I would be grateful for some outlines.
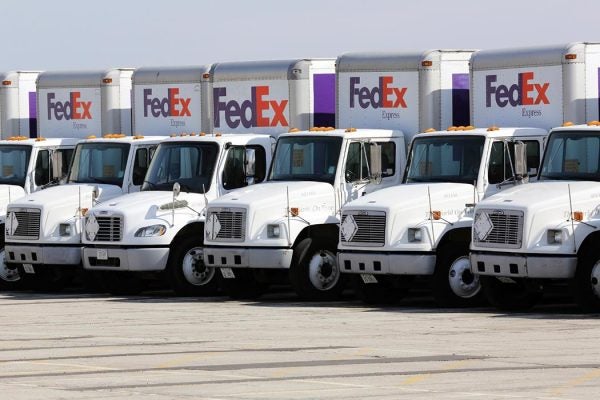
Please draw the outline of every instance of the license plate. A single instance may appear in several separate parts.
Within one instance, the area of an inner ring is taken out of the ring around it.
[[[35,274],[35,272],[34,268],[32,264],[23,264],[23,267],[26,273],[31,274]]]
[[[107,249],[97,249],[97,260],[108,260],[108,253]]]
[[[234,279],[235,277],[235,275],[232,269],[233,268],[220,268],[221,273],[224,279]]]
[[[371,274],[361,274],[361,277],[364,283],[367,284],[378,283],[378,282],[375,276]]]

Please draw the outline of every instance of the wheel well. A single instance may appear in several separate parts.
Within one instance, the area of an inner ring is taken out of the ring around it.
[[[187,225],[182,228],[176,235],[173,239],[171,243],[171,247],[181,239],[181,238],[186,237],[193,235],[199,236],[201,243],[203,243],[204,235],[204,222],[195,222]]]
[[[592,249],[596,249],[600,243],[600,232],[594,232],[587,236],[579,247],[577,253],[578,258],[583,255],[588,254]]]
[[[320,224],[318,225],[312,225],[305,228],[299,234],[294,242],[293,247],[295,248],[302,240],[306,238],[310,238],[325,242],[327,245],[334,246],[336,249],[339,237],[339,226],[336,224]]]
[[[453,229],[445,233],[443,237],[439,241],[437,248],[439,249],[447,245],[452,243],[456,245],[464,245],[469,246],[471,239],[471,228],[465,228],[459,228]]]

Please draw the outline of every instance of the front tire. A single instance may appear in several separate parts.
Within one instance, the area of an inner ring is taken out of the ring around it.
[[[501,310],[508,311],[526,311],[530,309],[538,303],[542,296],[542,291],[534,288],[523,279],[510,279],[510,281],[504,282],[497,278],[492,276],[480,276],[481,281],[484,294],[491,305]]]
[[[18,268],[17,264],[5,264],[5,253],[3,248],[0,252],[0,290],[20,290],[25,287],[23,278]]]
[[[483,298],[479,276],[472,273],[469,258],[469,252],[467,248],[458,244],[447,244],[439,249],[436,259],[436,265],[432,285],[433,293],[435,300],[440,307],[464,307],[478,305]]]
[[[167,276],[171,287],[178,296],[207,296],[216,295],[218,291],[218,286],[216,276],[217,272],[215,268],[206,266],[204,262],[204,256],[202,244],[198,239],[192,236],[184,239],[175,243],[172,255],[169,259],[169,263],[167,267]]]
[[[322,244],[317,244],[315,240],[308,238],[300,242],[296,249],[293,262],[290,271],[290,279],[292,286],[298,295],[303,299],[319,301],[333,300],[338,298],[344,288],[345,278],[342,274],[337,262],[336,249]]]
[[[589,253],[580,258],[573,283],[574,289],[574,297],[576,301],[585,312],[596,312],[600,311],[600,257],[592,252]]]

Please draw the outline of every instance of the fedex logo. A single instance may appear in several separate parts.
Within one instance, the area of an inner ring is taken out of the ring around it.
[[[214,106],[214,126],[219,129],[221,113],[223,112],[226,124],[230,128],[236,128],[241,124],[244,128],[259,127],[265,127],[288,126],[288,122],[285,116],[285,110],[289,100],[268,100],[270,90],[269,86],[252,86],[250,99],[240,103],[235,100],[226,101],[220,100],[227,95],[227,89],[223,87],[218,87],[213,89]],[[273,113],[272,118],[264,114],[271,109]]]
[[[91,110],[92,101],[80,101],[81,96],[80,92],[70,92],[69,99],[68,101],[63,102],[55,100],[56,94],[52,92],[47,94],[47,106],[48,120],[52,120],[52,115],[57,120],[75,120],[92,119]]]
[[[404,97],[408,88],[393,87],[393,76],[381,76],[379,79],[379,86],[372,88],[364,87],[360,87],[360,77],[350,77],[350,108],[354,108],[357,101],[359,106],[364,109],[371,107],[375,109],[380,108],[408,108]]]
[[[528,105],[551,104],[546,94],[551,83],[535,83],[534,80],[535,79],[534,72],[524,72],[518,74],[517,82],[509,87],[506,85],[495,85],[497,79],[497,75],[486,75],[486,107],[491,107],[493,98],[497,106],[502,108],[509,104],[514,107],[517,106]]]
[[[148,117],[149,112],[154,117],[190,117],[191,115],[190,106],[191,98],[183,98],[179,96],[179,88],[167,88],[167,97],[162,98],[152,97],[153,89],[149,88],[143,90],[144,117]]]

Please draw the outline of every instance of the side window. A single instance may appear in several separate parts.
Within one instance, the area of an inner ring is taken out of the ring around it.
[[[50,182],[50,154],[49,150],[40,150],[37,157],[34,175],[34,181],[36,186],[41,186],[46,184]]]
[[[137,186],[142,185],[149,163],[149,152],[147,148],[140,148],[136,150],[132,179],[133,185]]]
[[[352,142],[349,146],[346,162],[345,173],[346,182],[353,182],[368,179],[369,173],[368,165],[370,164],[370,152],[368,143],[360,142]],[[396,160],[395,151],[395,143],[391,142],[374,142],[381,146],[381,156],[382,178],[393,176],[395,172],[395,164]]]
[[[240,146],[232,147],[228,150],[222,175],[223,186],[225,190],[230,190],[246,186],[246,180],[244,168],[245,148]]]
[[[59,181],[67,177],[70,165],[71,160],[75,149],[59,149],[54,152],[52,160],[53,160],[52,169],[52,181]]]
[[[256,183],[261,182],[265,179],[266,175],[266,154],[265,149],[261,146],[251,145],[246,147],[255,150],[255,171],[254,182]]]
[[[490,184],[495,184],[500,183],[512,177],[511,158],[514,163],[514,143],[509,142],[505,148],[504,142],[497,141],[492,144],[488,169],[488,180]],[[530,175],[536,175],[540,162],[540,149],[539,142],[531,140],[533,141],[523,141],[526,145],[526,152],[528,169]],[[509,160],[508,152],[511,155]]]

